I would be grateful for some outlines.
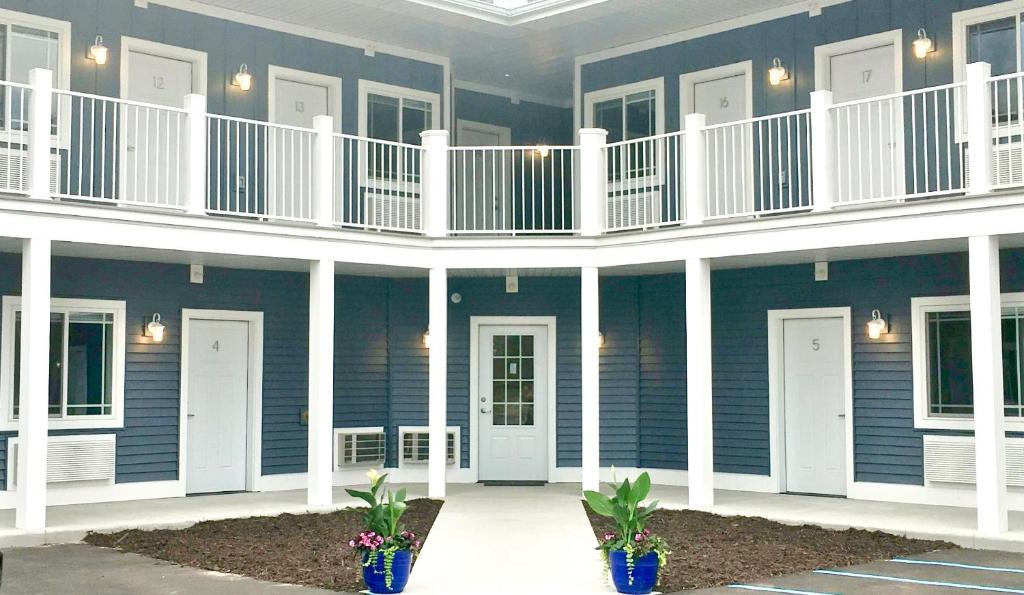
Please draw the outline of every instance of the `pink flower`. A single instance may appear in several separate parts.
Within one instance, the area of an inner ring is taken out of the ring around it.
[[[638,543],[645,541],[647,536],[642,533],[637,533],[634,538],[634,540]]]
[[[643,535],[648,538],[651,534],[651,530],[647,528],[646,527],[643,531]]]
[[[612,532],[605,532],[602,538],[606,541],[611,541],[615,539],[616,538],[616,534]]]
[[[413,543],[414,550],[415,549],[419,549],[421,546],[421,541],[418,540]]]
[[[354,548],[355,546],[356,548],[356,541],[354,540],[350,540],[349,542],[349,546]]]

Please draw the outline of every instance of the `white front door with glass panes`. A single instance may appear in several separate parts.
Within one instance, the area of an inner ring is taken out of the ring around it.
[[[414,97],[373,87],[364,93],[365,136],[382,141],[360,144],[360,158],[363,163],[366,223],[371,227],[406,230],[422,228],[422,216],[420,180],[421,176],[421,132],[438,127],[439,108],[436,100],[420,96]]]
[[[530,481],[547,480],[548,430],[548,371],[547,326],[482,326],[479,332],[479,380],[477,410],[479,417],[479,480],[484,481]]]
[[[660,182],[658,175],[658,164],[664,162],[663,144],[648,141],[615,145],[607,149],[608,200],[606,222],[610,229],[636,228],[660,222],[661,205]],[[658,133],[657,90],[650,89],[594,102],[592,106],[591,126],[608,130],[607,143],[617,143],[654,136]]]

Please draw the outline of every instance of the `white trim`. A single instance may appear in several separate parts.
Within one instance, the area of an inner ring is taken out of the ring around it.
[[[966,80],[967,40],[966,31],[969,26],[1003,18],[1012,17],[1017,18],[1019,30],[1021,20],[1020,15],[1024,10],[1024,0],[1011,0],[1009,1],[975,8],[952,13],[952,32],[953,78],[954,82],[962,82]],[[1018,29],[1016,40],[1018,52],[1017,60],[1020,67],[1020,52],[1021,42]]]
[[[679,76],[680,91],[679,112],[679,123],[683,122],[686,114],[694,113],[695,108],[694,103],[695,97],[692,91],[693,87],[698,84],[741,75],[746,77],[746,108],[745,119],[753,119],[753,60],[747,60],[739,62],[691,72],[684,73]]]
[[[131,52],[143,53],[155,56],[193,63],[193,69],[192,94],[207,95],[208,60],[206,52],[122,35],[121,40],[120,69],[119,73],[120,83],[120,98],[127,98],[129,90],[129,57]]]
[[[275,123],[277,80],[281,79],[293,82],[324,87],[328,90],[327,115],[333,118],[335,132],[341,132],[342,114],[343,105],[342,100],[343,81],[341,77],[333,76],[285,67],[271,64],[268,68],[267,76],[268,94],[268,114],[267,122]]]
[[[455,141],[459,142],[466,128],[472,128],[496,135],[499,139],[497,146],[507,146],[511,145],[511,140],[512,130],[508,127],[463,119],[456,120],[456,134]]]
[[[120,428],[124,427],[124,400],[126,336],[126,305],[125,301],[109,300],[51,298],[51,311],[104,313],[113,315],[113,342],[112,347],[113,369],[111,373],[111,413],[107,415],[78,416],[49,419],[49,429],[99,429]],[[15,311],[21,307],[22,296],[2,296],[2,319],[0,323],[0,333],[2,340],[0,347],[0,431],[18,431],[18,421],[13,418],[13,372]]]
[[[974,425],[973,418],[936,416],[929,413],[928,378],[927,312],[958,311],[970,312],[970,295],[958,295],[958,296],[912,297],[911,303],[912,358],[913,376],[914,428],[922,429],[973,430]],[[1024,307],[1024,293],[1001,293],[1003,307]],[[1006,417],[1004,422],[1008,429],[1018,430],[1024,427],[1024,418]]]
[[[183,308],[182,312],[180,382],[178,479],[183,495],[186,488],[188,420],[189,339],[190,321],[195,320],[212,320],[246,322],[249,326],[247,433],[246,490],[256,490],[262,471],[262,413],[264,312],[194,309]]]
[[[364,79],[358,79],[358,135],[367,139],[368,94],[375,94],[400,99],[410,99],[431,103],[431,128],[438,129],[441,125],[441,98],[437,93]]]
[[[469,469],[472,477],[479,478],[478,460],[479,456],[479,422],[476,405],[479,401],[479,377],[480,373],[479,342],[481,327],[488,326],[547,326],[548,379],[547,436],[548,476],[550,482],[558,475],[557,460],[557,317],[551,316],[470,316],[470,386],[468,407],[470,439],[469,444]]]
[[[629,95],[650,91],[655,92],[655,135],[665,133],[665,91],[663,76],[652,79],[591,91],[584,95],[584,127],[593,128],[593,108],[596,103],[617,99],[623,99]]]
[[[852,316],[850,307],[818,308],[768,310],[769,433],[770,451],[770,476],[777,492],[786,492],[785,454],[786,450],[785,433],[785,403],[783,386],[784,372],[784,342],[783,323],[787,320],[800,319],[839,318],[843,320],[844,338],[843,343],[844,383],[846,495],[850,494],[855,479],[854,458],[854,425],[852,353]]]
[[[831,90],[831,75],[830,60],[835,56],[892,45],[894,50],[894,77],[896,82],[894,92],[898,93],[903,91],[903,32],[900,28],[890,31],[849,39],[827,44],[816,46],[814,50],[815,78],[815,90]]]
[[[50,18],[18,11],[0,8],[0,22],[53,32],[58,34],[58,46],[59,50],[58,67],[54,83],[54,87],[65,90],[70,89],[71,69],[71,45],[72,23],[62,20]]]

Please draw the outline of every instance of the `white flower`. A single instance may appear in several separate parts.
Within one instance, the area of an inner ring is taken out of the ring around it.
[[[366,474],[372,484],[376,484],[378,480],[379,480],[381,476],[375,468],[371,468]]]

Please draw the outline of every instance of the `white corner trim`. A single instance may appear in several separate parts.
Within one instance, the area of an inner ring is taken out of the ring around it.
[[[894,92],[903,92],[903,32],[901,28],[890,31],[849,39],[827,44],[816,46],[814,50],[815,78],[815,90],[831,90],[831,58],[835,56],[870,49],[892,45],[894,49],[894,77],[896,81],[896,88]]]
[[[126,339],[126,302],[118,300],[51,298],[51,311],[69,312],[67,311],[106,313],[113,314],[113,342],[112,346],[113,368],[111,375],[111,414],[103,416],[87,416],[60,418],[50,418],[49,429],[105,429],[120,428],[124,426],[124,395]],[[0,431],[18,431],[18,421],[13,417],[14,330],[15,312],[20,309],[22,298],[18,296],[2,296],[2,318],[0,322],[0,388]]]
[[[247,322],[249,326],[248,387],[247,403],[246,478],[246,490],[255,491],[262,473],[262,413],[264,316],[262,311],[238,311],[194,309],[183,308],[181,319],[181,336],[179,428],[178,478],[184,496],[187,470],[188,434],[189,335],[191,320],[217,320]]]
[[[121,46],[119,79],[120,83],[120,98],[128,98],[129,89],[130,52],[146,53],[153,55],[192,63],[195,67],[193,71],[193,93],[206,95],[208,83],[208,58],[206,52],[123,35],[120,40]]]
[[[829,308],[813,308],[768,310],[769,433],[770,453],[770,477],[777,492],[786,492],[786,464],[784,377],[784,342],[783,323],[790,319],[829,318],[842,318],[844,331],[843,341],[845,436],[845,454],[846,490],[848,497],[855,480],[852,337],[852,315],[850,307],[833,307]]]
[[[593,108],[596,103],[617,99],[623,99],[629,95],[652,90],[655,94],[655,135],[665,133],[665,90],[663,77],[655,78],[592,91],[584,94],[584,127],[593,127]]]
[[[373,81],[365,79],[358,79],[358,135],[366,138],[368,127],[368,94],[375,94],[400,99],[411,99],[425,102],[431,104],[431,129],[438,129],[442,126],[441,97],[436,93]]]
[[[327,75],[270,64],[268,68],[267,76],[268,94],[268,122],[275,123],[277,82],[283,80],[325,87],[328,92],[328,111],[327,115],[333,117],[334,131],[341,133],[342,113],[342,95],[343,81],[341,77]]]

